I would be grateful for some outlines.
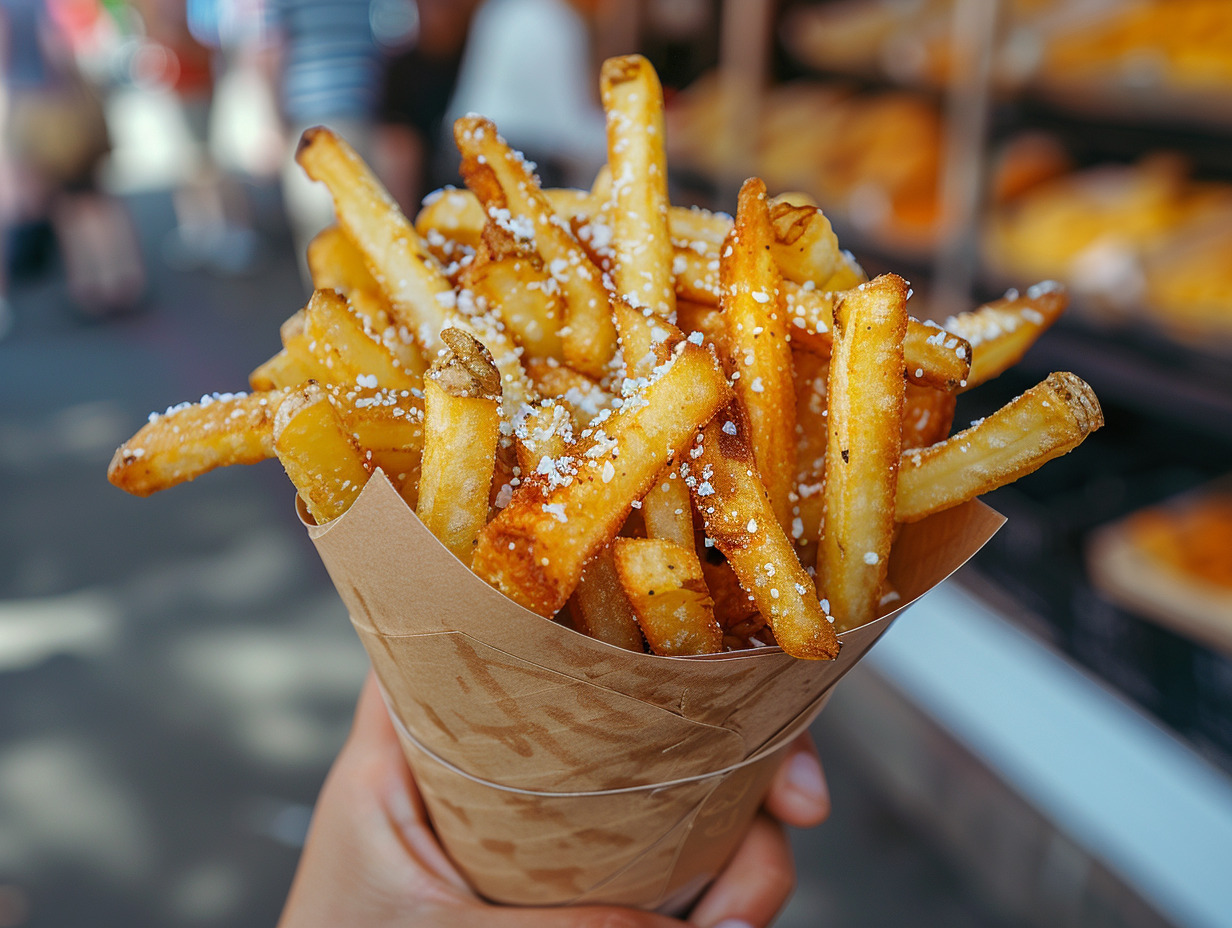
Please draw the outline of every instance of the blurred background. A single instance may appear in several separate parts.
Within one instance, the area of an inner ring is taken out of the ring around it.
[[[427,191],[458,179],[447,127],[453,115],[481,111],[538,164],[545,185],[589,185],[605,154],[596,67],[606,55],[639,50],[656,64],[666,89],[673,201],[730,210],[744,176],[812,194],[870,273],[893,270],[912,281],[914,312],[940,319],[1012,288],[1054,277],[1072,288],[1072,308],[1013,371],[959,400],[959,424],[986,414],[1053,370],[1075,370],[1096,388],[1108,423],[1075,453],[986,498],[1010,522],[969,565],[905,616],[842,686],[815,726],[835,803],[830,822],[796,839],[801,888],[778,924],[999,926],[1232,925],[1232,383],[1232,5],[1220,0],[881,0],[805,3],[764,0],[418,0],[0,0],[0,525],[0,926],[270,926],[281,908],[318,787],[342,740],[367,663],[320,563],[292,514],[292,492],[276,464],[226,470],[148,501],[130,498],[105,483],[110,453],[156,409],[212,391],[244,389],[248,372],[278,349],[278,325],[306,301],[302,246],[330,215],[289,161],[301,129],[326,122],[358,146],[409,214]]]

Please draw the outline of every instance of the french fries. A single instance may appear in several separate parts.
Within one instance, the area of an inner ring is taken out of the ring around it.
[[[251,393],[205,395],[197,404],[184,403],[168,408],[163,414],[150,414],[149,422],[115,452],[108,469],[108,480],[130,494],[144,497],[195,478],[220,466],[255,463],[274,455],[274,417],[285,396],[285,391],[275,390]]]
[[[614,543],[614,563],[621,585],[651,650],[658,655],[709,654],[721,650],[723,632],[714,616],[713,602],[706,586],[700,562],[692,546],[685,547],[664,539],[617,538]]]
[[[748,421],[753,454],[779,524],[788,531],[791,521],[791,501],[796,473],[795,394],[790,343],[784,322],[780,274],[770,251],[774,236],[764,183],[752,178],[741,187],[736,222],[723,247],[721,261],[722,294],[720,303],[725,324],[727,352],[736,395]]]
[[[690,462],[688,478],[694,501],[709,534],[771,627],[780,646],[789,654],[807,659],[833,659],[840,648],[830,617],[826,614],[812,580],[797,558],[790,541],[779,526],[758,473],[748,438],[748,427],[739,404],[733,404],[711,420],[700,435],[700,453]]]
[[[319,524],[331,521],[346,511],[367,482],[369,474],[363,456],[354,440],[346,431],[326,392],[320,385],[310,381],[287,395],[279,405],[273,427],[274,450],[310,514]]]
[[[443,347],[439,334],[450,322],[448,311],[453,290],[439,266],[399,208],[355,151],[333,132],[321,127],[305,130],[295,157],[309,178],[324,183],[333,198],[338,223],[362,255],[372,277],[385,289],[399,325],[405,325],[430,357]]]
[[[823,529],[817,563],[817,575],[840,629],[855,628],[875,619],[882,592],[894,530],[896,481],[900,457],[904,378],[903,339],[907,329],[907,284],[897,276],[885,275],[846,293],[835,308],[835,336],[828,377],[828,439],[825,461]]]
[[[473,564],[474,571],[514,601],[543,616],[554,616],[572,593],[587,561],[615,537],[631,507],[647,492],[669,459],[683,451],[697,429],[730,399],[730,391],[716,361],[707,351],[683,339],[677,330],[672,359],[659,376],[629,396],[615,413],[597,418],[570,449],[570,454],[527,479],[514,493],[508,505],[481,532]]]
[[[506,223],[522,237],[533,242],[564,297],[566,309],[564,344],[565,359],[576,369],[595,378],[603,377],[616,348],[616,334],[610,311],[609,296],[600,272],[573,236],[567,224],[559,218],[544,195],[525,159],[507,145],[489,119],[468,115],[455,122],[454,137],[462,156],[461,173],[490,216]]]
[[[753,177],[741,187],[735,217],[668,202],[661,88],[646,59],[627,55],[604,64],[600,89],[608,120],[608,161],[589,190],[541,189],[533,169],[482,116],[466,116],[453,126],[468,190],[439,190],[408,220],[347,143],[323,127],[306,131],[296,159],[333,197],[339,224],[320,233],[308,248],[314,294],[279,330],[282,348],[250,374],[251,394],[214,394],[156,416],[115,452],[108,479],[142,497],[224,466],[278,457],[316,522],[340,519],[378,468],[444,547],[512,602],[628,651],[681,656],[774,645],[801,659],[834,659],[842,632],[876,619],[888,593],[887,570],[896,529],[1014,480],[1073,448],[1104,421],[1093,392],[1074,374],[1058,373],[967,430],[949,437],[957,394],[995,376],[1017,361],[1065,307],[1065,291],[1046,283],[950,318],[943,327],[907,315],[907,283],[891,274],[869,281],[856,259],[842,249],[826,216],[803,194],[773,196]]]
[[[901,522],[913,522],[1009,483],[1076,447],[1085,437],[1103,425],[1103,415],[1093,391],[1084,381],[1069,372],[1055,373],[982,421],[938,444],[904,454],[895,503],[895,518]]]
[[[354,290],[379,291],[379,286],[364,263],[363,255],[340,227],[330,226],[318,233],[309,243],[307,250],[307,263],[314,290],[335,290],[345,295]]]
[[[499,433],[501,392],[499,372],[484,346],[463,330],[449,328],[440,333],[448,348],[433,365],[424,383],[424,443],[417,513],[424,525],[463,563],[470,563],[479,532],[487,520],[489,493],[494,471]]]
[[[642,652],[644,648],[644,641],[637,614],[624,591],[615,565],[613,549],[609,544],[588,562],[569,603],[575,629],[590,636],[626,650]]]
[[[999,300],[947,319],[945,330],[967,339],[971,350],[971,369],[963,385],[963,389],[970,389],[995,377],[1016,363],[1045,331],[1058,319],[1068,302],[1068,292],[1059,284],[1047,282],[1030,287],[1024,296],[1012,290]]]
[[[672,322],[675,314],[675,289],[672,271],[672,247],[668,221],[667,172],[662,88],[651,64],[639,54],[605,60],[600,74],[601,94],[606,115],[609,165],[612,177],[612,200],[607,212],[612,231],[614,265],[613,274],[617,293],[632,305],[648,307],[657,317]]]

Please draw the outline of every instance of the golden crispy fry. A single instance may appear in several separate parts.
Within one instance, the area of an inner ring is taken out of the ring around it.
[[[608,160],[613,180],[609,216],[614,262],[613,275],[617,293],[633,305],[648,307],[659,318],[672,321],[675,311],[675,292],[672,268],[673,251],[668,225],[667,171],[662,89],[653,67],[640,54],[606,59],[601,68],[601,98],[606,113]]]
[[[386,390],[355,387],[330,387],[329,395],[344,424],[372,468],[380,467],[412,508],[417,504],[424,427],[424,405],[422,397],[409,391]]]
[[[321,366],[326,369],[328,382],[346,385],[356,384],[403,390],[419,389],[422,383],[421,372],[405,368],[391,349],[336,292],[317,290],[313,294],[303,314],[303,336],[308,340],[308,349]]]
[[[901,430],[904,388],[903,338],[907,328],[907,283],[895,275],[884,275],[844,295],[835,310],[835,333],[827,389],[829,437],[825,459],[824,513],[817,565],[819,583],[830,603],[840,630],[855,628],[875,619],[885,581],[894,528],[896,478],[901,452]]]
[[[960,390],[967,385],[971,361],[971,349],[965,339],[946,330],[927,320],[921,322],[909,317],[903,348],[907,368],[906,377],[911,383],[949,392]]]
[[[501,391],[500,376],[488,351],[470,334],[458,329],[446,329],[440,334],[449,348],[433,365],[424,382],[424,443],[417,513],[424,525],[462,562],[470,565],[480,528],[486,523],[499,434]]]
[[[720,262],[717,248],[712,254],[709,250],[700,253],[692,249],[676,249],[673,258],[673,270],[678,301],[685,300],[712,306],[718,306],[721,287],[719,271]]]
[[[345,293],[346,299],[352,310],[372,332],[378,333],[388,345],[393,339],[394,332],[388,331],[394,326],[388,303],[379,289],[354,288]],[[407,331],[407,346],[413,353],[410,368],[422,371],[426,371],[426,365],[420,352]]]
[[[687,335],[700,331],[703,336],[703,342],[713,345],[719,357],[723,359],[728,357],[726,337],[726,323],[720,310],[714,305],[708,305],[685,300],[677,300],[677,326]]]
[[[378,285],[365,264],[363,255],[340,227],[330,226],[318,233],[309,244],[307,250],[307,263],[314,290],[336,290],[345,295],[356,289],[379,290]]]
[[[414,221],[416,231],[435,253],[438,249],[448,258],[456,259],[458,248],[472,251],[479,248],[486,220],[484,210],[475,194],[471,190],[446,187],[428,194]],[[542,191],[555,212],[565,221],[575,217],[590,217],[597,209],[594,192],[569,188],[547,188]]]
[[[569,602],[575,630],[624,649],[640,652],[644,651],[643,637],[636,614],[622,587],[615,565],[612,545],[608,545],[586,564],[581,578]]]
[[[451,303],[451,285],[405,216],[364,162],[347,143],[328,129],[318,127],[305,130],[295,158],[310,178],[324,183],[332,196],[339,225],[364,256],[364,260],[390,302],[398,325],[405,325],[428,355],[433,357],[443,345],[438,334],[450,321],[447,308]]]
[[[953,419],[957,397],[955,393],[941,391],[908,383],[905,390],[902,430],[902,448],[904,452],[910,449],[924,448],[943,440],[948,436]]]
[[[769,216],[773,231],[771,253],[783,277],[800,284],[811,282],[815,287],[825,284],[845,263],[838,241],[829,221],[819,209],[811,205],[795,205],[779,196],[769,206]]]
[[[172,407],[162,414],[151,414],[149,422],[115,452],[108,469],[108,479],[112,484],[136,496],[145,496],[193,479],[220,466],[255,463],[273,456],[273,425],[275,412],[285,396],[284,390],[251,393],[205,395],[196,403],[183,403]]]
[[[707,588],[713,599],[715,616],[724,632],[724,645],[726,650],[739,650],[750,646],[748,639],[767,625],[753,600],[741,586],[738,578],[730,565],[717,549],[710,547],[705,549],[699,559]]]
[[[730,404],[702,430],[699,457],[690,456],[688,480],[695,504],[705,523],[707,533],[727,559],[743,587],[752,596],[759,612],[767,619],[784,651],[794,656],[811,659],[833,659],[840,649],[833,627],[819,601],[814,583],[801,565],[786,535],[778,525],[758,473],[748,441],[748,427],[738,404]]]
[[[673,243],[680,249],[700,251],[703,244],[713,246],[708,250],[712,257],[718,257],[718,248],[730,232],[733,222],[733,217],[725,213],[711,211],[697,207],[670,207],[669,212],[669,229]]]
[[[780,526],[789,531],[796,465],[795,392],[790,349],[782,304],[781,277],[770,248],[774,239],[764,182],[755,178],[746,180],[741,189],[736,223],[723,248],[721,262],[722,297],[721,302],[735,393],[749,423],[754,456]]]
[[[800,350],[792,353],[796,384],[796,455],[795,498],[789,535],[797,546],[802,563],[816,563],[816,544],[820,535],[823,505],[824,462],[828,438],[826,397],[829,359],[808,351]]]
[[[312,517],[320,524],[339,517],[349,508],[367,481],[369,473],[362,455],[354,440],[346,431],[324,388],[313,381],[287,393],[276,414],[273,429],[274,450]]]
[[[946,330],[966,338],[972,348],[971,370],[966,378],[965,389],[969,389],[997,376],[1018,362],[1026,352],[1060,316],[1068,303],[1068,293],[1062,285],[1050,283],[1030,287],[1024,296],[1012,290],[1002,298],[972,311],[950,317],[945,324]]]
[[[688,488],[681,478],[677,467],[669,467],[661,473],[643,500],[642,514],[647,536],[654,539],[661,539],[672,542],[682,547],[691,549],[694,543],[694,531],[692,505]]]
[[[1105,422],[1097,399],[1088,384],[1069,372],[1055,373],[985,419],[933,446],[903,453],[896,502],[896,518],[901,522],[914,522],[1011,482],[1034,471],[1048,461],[1073,449]]]
[[[668,341],[670,334],[680,335],[679,331],[664,323],[648,308],[634,308],[623,298],[617,298],[613,303],[627,379],[634,382],[650,378],[657,366],[670,361],[671,351]],[[692,510],[688,490],[678,478],[678,473],[670,466],[660,474],[651,490],[644,496],[642,512],[647,533],[651,538],[665,538],[689,548],[693,543]]]
[[[249,376],[249,386],[254,391],[266,391],[297,386],[305,381],[319,377],[320,373],[315,365],[306,364],[297,356],[283,349],[255,369]]]
[[[563,343],[559,331],[562,322],[563,308],[558,285],[544,269],[537,252],[520,249],[516,240],[509,232],[492,221],[485,226],[484,238],[474,260],[460,272],[459,284],[473,293],[475,300],[485,306],[498,308],[501,318],[525,353],[523,357],[564,359]]]
[[[482,530],[473,568],[478,575],[516,601],[541,615],[554,616],[576,586],[584,564],[615,537],[634,502],[644,496],[669,459],[685,447],[699,425],[707,420],[731,397],[725,378],[709,351],[683,340],[677,330],[673,338],[674,357],[649,384],[627,396],[618,411],[597,417],[565,456],[519,486],[508,506]]]
[[[534,406],[524,406],[515,419],[513,428],[518,462],[523,475],[535,473],[544,458],[555,460],[565,455],[574,439],[572,413],[567,405],[554,399],[544,399]]]
[[[869,279],[867,274],[849,251],[841,252],[842,262],[833,275],[818,288],[824,291],[841,291],[853,288]]]
[[[919,385],[952,392],[961,389],[968,377],[971,360],[970,346],[965,339],[941,328],[934,323],[909,317],[904,346],[907,381]],[[801,347],[829,354],[832,337],[831,327],[834,307],[844,292],[817,291],[784,280],[783,286],[792,339]]]
[[[505,143],[490,120],[468,115],[456,121],[453,132],[462,157],[460,172],[491,218],[508,223],[513,232],[536,248],[563,293],[566,309],[564,340],[564,355],[572,367],[596,378],[603,376],[616,349],[616,334],[609,305],[609,297],[600,272],[574,237],[568,225],[554,212],[524,158]]]
[[[505,398],[512,407],[526,400],[533,393],[518,360],[518,351],[499,320],[478,313],[464,318],[456,310],[457,297],[443,271],[401,211],[353,149],[329,130],[320,127],[304,132],[296,158],[310,177],[325,183],[331,193],[340,226],[364,256],[364,260],[387,298],[397,340],[417,342],[429,358],[445,347],[438,333],[447,326],[465,329],[479,339],[492,354],[501,374]],[[410,361],[399,353],[400,360],[409,365]]]
[[[553,359],[529,359],[525,366],[528,375],[538,393],[543,397],[556,399],[564,403],[573,414],[575,429],[579,431],[598,414],[611,406],[613,397],[597,383],[585,375],[563,364],[556,363]]]
[[[429,194],[424,200],[421,208],[414,221],[416,232],[430,245],[434,238],[448,240],[471,249],[477,249],[480,243],[485,220],[483,208],[470,190],[446,187]]]
[[[722,648],[723,634],[714,614],[713,602],[706,587],[701,566],[694,550],[663,539],[617,538],[613,543],[615,565],[621,586],[631,605],[651,650],[658,655],[681,655],[718,653]]]

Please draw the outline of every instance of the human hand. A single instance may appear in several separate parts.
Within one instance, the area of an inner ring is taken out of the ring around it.
[[[401,926],[432,928],[681,928],[685,923],[700,928],[761,928],[772,920],[795,887],[794,863],[781,822],[802,827],[818,824],[829,814],[829,799],[821,769],[807,733],[797,740],[773,782],[765,804],[733,858],[696,905],[687,923],[649,912],[613,906],[501,907],[483,901],[471,890],[438,843],[373,676],[369,676],[360,697],[351,734],[331,769],[315,808],[307,841],[278,928],[395,928]]]

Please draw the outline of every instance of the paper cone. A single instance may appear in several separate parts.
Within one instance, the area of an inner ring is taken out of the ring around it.
[[[663,657],[624,651],[540,617],[515,604],[473,574],[433,537],[378,470],[346,515],[324,526],[307,527],[371,659],[440,841],[478,892],[495,901],[513,904],[616,903],[670,912],[690,903],[733,852],[762,800],[785,747],[819,712],[833,685],[857,662],[903,608],[958,569],[1005,521],[976,501],[903,528],[890,558],[889,575],[903,606],[874,622],[843,634],[839,657],[829,662],[797,660],[772,647],[695,658]]]

